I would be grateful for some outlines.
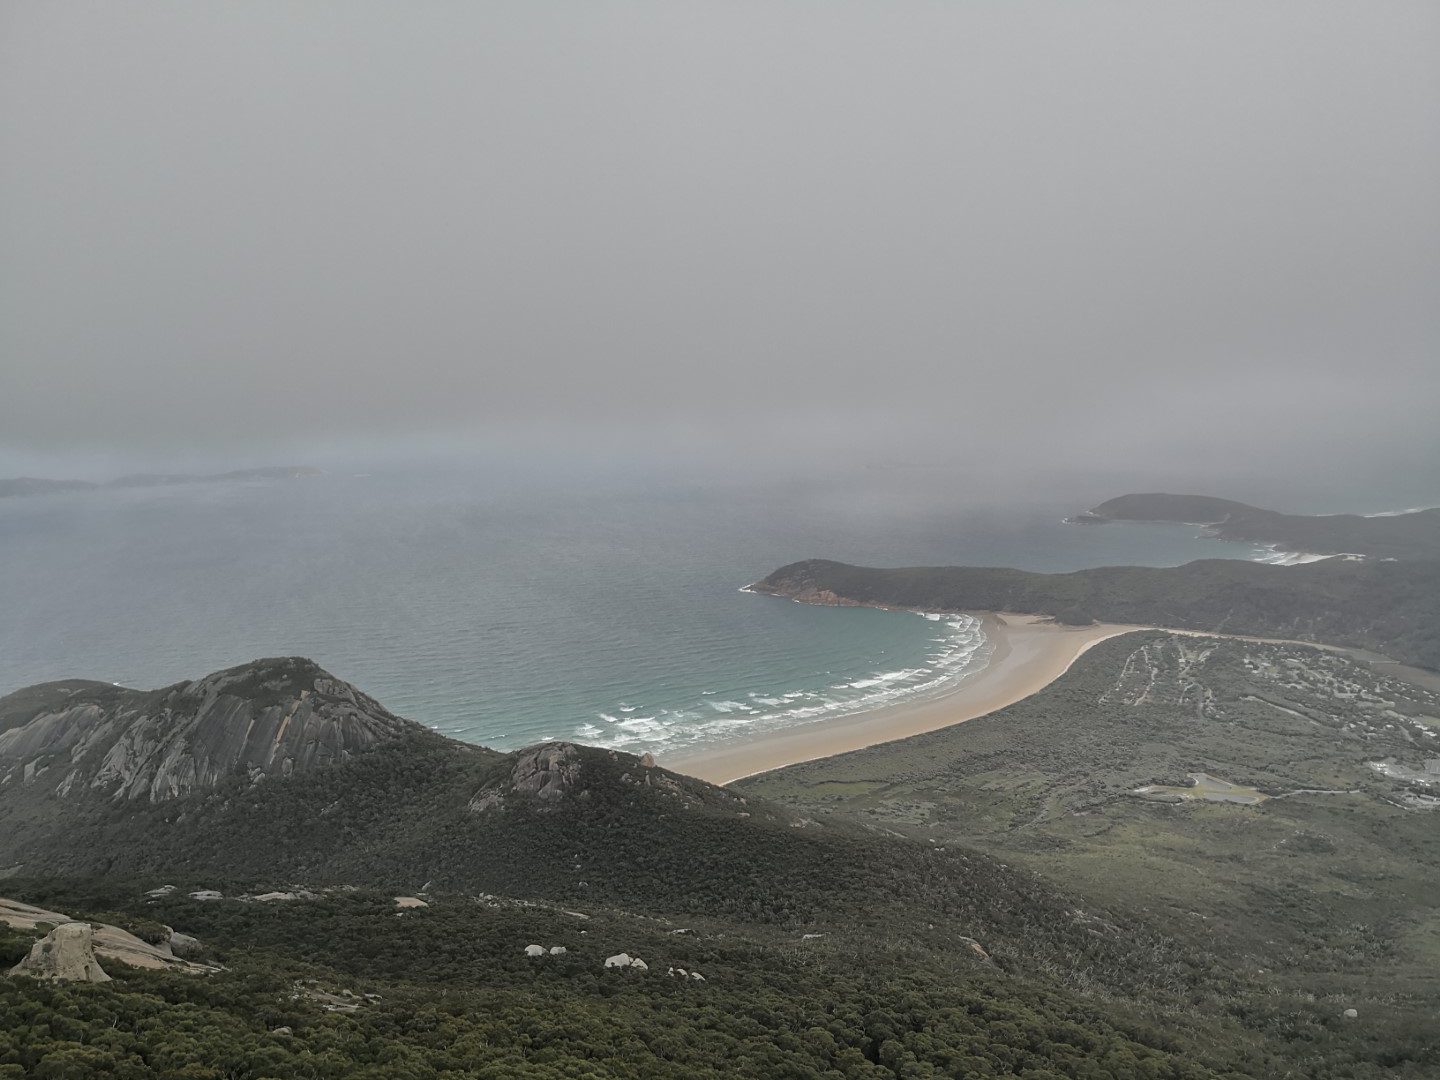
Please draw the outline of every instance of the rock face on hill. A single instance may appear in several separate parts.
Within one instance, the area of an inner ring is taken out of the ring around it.
[[[89,923],[71,922],[58,926],[32,946],[30,953],[11,970],[10,974],[71,981],[110,982],[110,977],[101,967],[94,953],[94,933]]]
[[[13,929],[34,930],[48,925],[54,927],[10,973],[69,980],[108,981],[109,977],[100,967],[99,960],[116,961],[133,967],[193,974],[207,974],[221,969],[184,959],[176,953],[199,952],[203,947],[197,938],[168,929],[168,939],[152,944],[117,926],[76,920],[67,915],[0,896],[0,923]]]
[[[359,691],[304,658],[262,659],[196,680],[149,692],[122,689],[105,683],[74,681],[43,684],[0,698],[0,795],[8,788],[47,790],[62,798],[83,790],[101,792],[119,800],[159,801],[213,787],[240,769],[254,782],[338,763],[416,728]]]
[[[471,811],[485,811],[504,804],[507,797],[518,797],[520,801],[536,800],[533,804],[541,809],[554,806],[561,800],[577,792],[581,771],[581,751],[577,745],[565,742],[548,742],[522,749],[512,756],[513,766],[507,776],[497,783],[488,784],[473,797],[469,805]]]
[[[508,755],[510,768],[493,776],[470,800],[469,811],[482,812],[504,807],[542,814],[589,809],[602,816],[612,811],[617,802],[634,805],[638,797],[655,806],[677,802],[688,809],[736,813],[744,811],[745,801],[725,789],[657,767],[651,754],[642,757],[555,740],[529,747]]]
[[[579,776],[580,764],[578,748],[573,743],[545,743],[521,751],[512,772],[511,783],[515,791],[545,800],[563,798],[566,793],[574,788]]]

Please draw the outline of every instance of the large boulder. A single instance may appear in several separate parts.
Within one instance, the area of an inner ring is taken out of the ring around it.
[[[166,943],[174,956],[187,957],[196,955],[204,951],[204,947],[201,941],[193,936],[170,929]]]
[[[172,948],[173,937],[158,945],[151,944],[116,926],[105,924],[94,924],[93,945],[96,954],[107,962],[114,960],[134,967],[175,972],[185,974],[206,974],[221,970],[214,966],[185,960],[175,955]],[[183,939],[186,935],[177,935]]]
[[[488,786],[477,793],[470,802],[470,810],[482,812],[502,805],[512,796],[525,800],[538,800],[537,806],[553,805],[578,788],[581,769],[580,749],[574,744],[563,742],[546,742],[517,751],[509,780]]]
[[[534,796],[545,800],[562,798],[574,785],[578,776],[580,766],[578,748],[571,743],[553,742],[533,746],[521,751],[512,772],[511,785],[515,792]]]
[[[56,927],[42,939],[34,944],[29,954],[10,970],[10,974],[71,981],[100,982],[110,981],[110,976],[101,968],[94,951],[94,931],[88,923],[68,922]]]

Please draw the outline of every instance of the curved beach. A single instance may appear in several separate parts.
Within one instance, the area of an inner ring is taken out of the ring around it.
[[[966,677],[950,692],[926,701],[893,706],[761,735],[742,743],[661,759],[660,764],[669,769],[721,785],[762,772],[904,738],[980,717],[1034,694],[1064,673],[1082,653],[1103,640],[1145,628],[1113,624],[1066,627],[1029,615],[994,613],[985,615],[985,632],[995,646],[986,667]]]

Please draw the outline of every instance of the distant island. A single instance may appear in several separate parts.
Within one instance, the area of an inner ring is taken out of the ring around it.
[[[1440,508],[1371,516],[1351,514],[1317,515],[1287,514],[1221,498],[1163,493],[1125,494],[1066,520],[1074,524],[1092,525],[1119,522],[1157,522],[1190,524],[1205,528],[1216,539],[1256,543],[1289,553],[1320,555],[1352,555],[1376,558],[1415,559],[1440,557]]]
[[[71,491],[90,490],[100,486],[91,482],[78,480],[64,480],[24,477],[0,479],[0,497],[11,497],[48,494]]]
[[[0,479],[0,497],[14,497],[116,488],[156,487],[180,484],[259,480],[298,479],[323,475],[323,470],[308,466],[269,466],[210,474],[160,474],[142,473],[126,475],[104,483],[70,479],[55,479],[24,477]]]
[[[1105,503],[1077,519],[1091,523],[1114,521],[1166,521],[1205,524],[1221,537],[1277,544],[1291,550],[1355,553],[1360,559],[1331,558],[1292,567],[1232,559],[1201,560],[1174,567],[1113,566],[1056,574],[992,567],[939,566],[891,568],[862,567],[823,559],[808,559],[781,567],[747,589],[807,603],[901,608],[928,611],[1000,611],[1047,616],[1066,624],[1085,625],[1095,621],[1301,640],[1372,650],[1416,666],[1440,670],[1440,509],[1373,518],[1348,515],[1309,517],[1281,514],[1219,499],[1158,494],[1125,496]]]

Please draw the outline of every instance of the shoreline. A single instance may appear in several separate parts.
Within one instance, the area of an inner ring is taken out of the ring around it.
[[[1044,620],[1042,616],[991,612],[981,614],[985,634],[992,644],[992,653],[985,667],[961,680],[952,690],[924,701],[890,705],[863,712],[758,735],[741,743],[658,760],[663,768],[718,784],[726,784],[773,769],[839,754],[936,730],[992,713],[1036,693],[1062,675],[1088,649],[1109,638],[1152,628],[1115,624],[1069,627]]]
[[[1189,637],[1203,637],[1308,647],[1342,655],[1367,666],[1388,665],[1387,675],[1440,691],[1440,674],[1409,667],[1382,655],[1356,648],[1310,641],[1144,625],[1098,623],[1080,627],[1064,626],[1039,615],[1008,612],[969,612],[979,616],[993,648],[987,665],[947,691],[923,701],[900,703],[758,735],[744,741],[661,759],[656,763],[669,770],[720,785],[803,762],[818,760],[938,730],[991,714],[1039,692],[1061,676],[1094,645],[1125,634],[1153,631]],[[859,604],[903,612],[918,609]]]

